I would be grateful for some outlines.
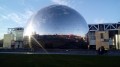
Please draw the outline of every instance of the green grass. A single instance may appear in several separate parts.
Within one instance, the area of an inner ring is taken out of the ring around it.
[[[32,55],[28,54],[30,55],[15,54],[0,54],[0,67],[120,67],[120,56],[89,56],[73,55]]]

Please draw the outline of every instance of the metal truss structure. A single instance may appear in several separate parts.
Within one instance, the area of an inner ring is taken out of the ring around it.
[[[120,26],[120,22],[116,23],[111,23],[99,24],[91,24],[87,25],[89,26],[89,31],[101,31],[114,30],[119,30]]]
[[[23,30],[25,29],[21,27],[18,27],[14,28],[8,28],[8,33],[12,33],[16,30]]]

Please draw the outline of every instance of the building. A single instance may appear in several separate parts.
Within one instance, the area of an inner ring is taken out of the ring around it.
[[[89,40],[88,39],[91,50],[92,49],[96,49],[97,50],[100,48],[98,47],[104,46],[106,50],[111,49],[120,49],[120,22],[116,23],[111,23],[97,24],[91,24],[87,25],[89,26],[88,38]]]
[[[14,28],[14,32],[13,33],[15,36],[15,41],[22,41],[23,40],[23,36],[24,28]]]
[[[11,45],[14,40],[14,35],[12,34],[4,34],[4,39],[3,44],[3,48],[11,48]]]
[[[8,28],[8,33],[4,35],[3,48],[10,48],[8,49],[13,48],[22,48],[23,46],[23,36],[24,28],[20,27],[16,28]]]

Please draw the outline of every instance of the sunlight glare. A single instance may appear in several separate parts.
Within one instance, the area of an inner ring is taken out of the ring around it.
[[[25,35],[30,37],[33,33],[34,31],[34,30],[31,23],[30,23],[27,28],[25,32]]]

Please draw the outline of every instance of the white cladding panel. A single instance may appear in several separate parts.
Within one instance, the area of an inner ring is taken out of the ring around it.
[[[16,41],[21,40],[23,40],[23,30],[15,30],[15,39]]]
[[[11,44],[14,39],[14,35],[12,34],[4,34],[4,39],[3,44],[3,48],[11,48]]]

